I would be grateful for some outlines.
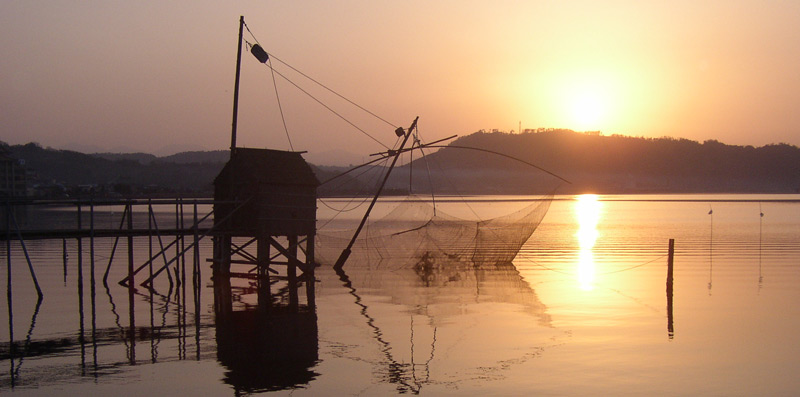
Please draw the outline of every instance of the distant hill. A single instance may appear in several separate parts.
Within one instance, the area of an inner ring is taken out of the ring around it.
[[[141,164],[148,164],[158,159],[158,157],[154,155],[146,153],[94,153],[90,155],[92,156],[112,161],[132,161],[137,162]]]
[[[585,134],[567,130],[553,130],[544,132],[516,134],[479,132],[455,140],[451,145],[480,148],[506,154],[534,164],[569,180],[572,184],[563,184],[561,191],[593,191],[603,193],[667,192],[747,192],[796,193],[800,187],[800,148],[786,144],[774,144],[761,147],[727,145],[712,139],[701,143],[685,139],[665,138],[645,138],[616,135]],[[445,148],[427,157],[428,161],[445,171],[460,174],[477,174],[498,170],[502,171],[504,182],[490,181],[486,184],[494,189],[505,186],[506,190],[515,190],[513,179],[519,174],[538,174],[545,180],[544,174],[526,165],[487,153],[453,148]],[[471,186],[467,191],[481,190],[482,180],[461,179],[462,186]],[[421,160],[414,163],[414,173],[425,172],[425,165]]]
[[[216,151],[194,151],[177,153],[172,155],[157,158],[156,161],[164,163],[189,164],[197,163],[222,164],[226,163],[230,157],[230,150],[218,150]]]
[[[93,153],[92,156],[102,158],[113,161],[121,161],[129,160],[138,162],[146,165],[153,162],[181,164],[204,163],[225,163],[230,156],[229,150],[219,150],[217,151],[199,151],[183,152],[161,157],[145,153]]]
[[[127,154],[105,154],[89,155],[73,151],[44,148],[34,143],[23,145],[5,146],[11,156],[24,160],[29,176],[29,188],[36,188],[46,193],[40,194],[72,197],[93,191],[99,195],[116,195],[157,196],[161,195],[210,196],[213,191],[212,182],[225,162],[186,162],[192,155],[183,156],[179,154],[162,158],[143,153]],[[213,152],[197,155],[198,160],[206,160],[218,156]],[[62,190],[54,193],[56,187]],[[174,161],[167,161],[174,157]]]
[[[796,193],[800,191],[800,148],[783,143],[759,147],[727,145],[714,140],[703,142],[671,138],[649,138],[579,133],[567,130],[517,134],[477,132],[460,138],[438,151],[429,150],[427,156],[395,170],[386,188],[388,193],[405,193],[409,191],[420,194],[430,192],[456,194],[535,194],[549,192],[558,185],[558,193],[694,193],[709,192],[732,193]],[[173,195],[212,196],[213,180],[229,157],[228,151],[186,152],[163,157],[142,153],[102,153],[88,155],[72,151],[44,148],[31,142],[25,145],[3,146],[4,150],[18,159],[24,159],[31,179],[29,186],[60,186],[72,195],[85,193],[87,187],[99,194],[112,195],[164,196]],[[311,165],[320,181],[334,180],[319,187],[319,195],[371,195],[382,167],[367,167],[337,178],[347,168]],[[539,167],[572,182],[565,183],[529,164]],[[487,152],[502,153],[516,160]],[[482,151],[461,148],[478,148]]]

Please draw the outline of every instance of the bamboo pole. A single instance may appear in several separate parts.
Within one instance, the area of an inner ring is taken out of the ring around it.
[[[343,250],[334,266],[334,269],[341,269],[349,257],[352,247],[365,224],[371,211],[380,195],[384,187],[408,140],[416,126],[419,117],[416,117],[409,128],[404,134],[404,138],[399,148],[395,153],[393,151],[394,157],[390,166],[385,175],[383,180],[365,213],[365,214],[350,241],[347,247]],[[403,132],[402,128],[398,128],[397,133],[398,135]]]

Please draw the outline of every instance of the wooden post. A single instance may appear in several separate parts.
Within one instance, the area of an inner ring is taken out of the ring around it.
[[[308,307],[313,309],[315,306],[315,268],[316,264],[314,258],[314,250],[315,238],[314,234],[309,234],[306,238],[306,267],[307,269],[304,275],[306,276],[306,285],[307,303]]]
[[[240,22],[237,46],[237,57],[234,92],[233,109],[232,126],[231,139],[230,156],[233,157],[236,147],[237,122],[238,114],[238,106],[239,88],[241,64],[242,44],[244,21],[244,17],[240,15]]]
[[[269,312],[272,301],[270,286],[269,265],[270,267],[270,246],[269,237],[263,230],[257,239],[257,272],[258,276],[257,285],[258,310],[265,313]]]
[[[8,316],[9,338],[9,347],[11,371],[11,386],[14,387],[16,381],[14,364],[15,366],[16,346],[14,339],[13,303],[12,284],[12,277],[11,242],[11,205],[6,201],[5,207],[6,247],[7,282],[7,300]]]
[[[297,279],[297,267],[298,237],[297,235],[287,236],[289,245],[288,251],[292,257],[287,258],[287,267],[289,302],[290,310],[295,311],[298,306]]]
[[[96,321],[96,291],[95,260],[94,239],[95,235],[94,222],[94,209],[93,196],[90,200],[90,212],[89,216],[90,228],[89,252],[90,258],[90,293],[91,315],[91,326],[92,348],[93,366],[95,377],[97,374],[98,365],[97,360],[97,339],[96,330],[97,326]]]
[[[82,372],[85,367],[85,332],[84,309],[83,267],[82,256],[82,238],[78,236],[77,241],[77,287],[79,316],[79,331],[78,340],[80,345],[81,363]],[[77,227],[78,231],[82,231],[82,208],[79,202],[77,205]]]
[[[673,297],[673,276],[674,254],[674,239],[669,239],[668,264],[666,286],[667,303],[668,331],[668,335],[670,339],[674,338]]]
[[[136,337],[134,301],[135,301],[134,280],[134,275],[133,271],[134,267],[133,240],[133,205],[131,200],[127,206],[128,216],[127,220],[128,234],[127,238],[128,250],[128,284],[129,318],[129,348],[130,350],[129,363],[134,366],[136,362],[135,353],[135,345]]]
[[[670,293],[673,289],[673,276],[674,254],[674,239],[669,239],[668,260],[667,277],[666,281],[667,289]]]

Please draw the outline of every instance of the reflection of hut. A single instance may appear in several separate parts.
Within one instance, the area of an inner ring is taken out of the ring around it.
[[[235,311],[227,322],[217,322],[218,361],[228,369],[224,381],[234,387],[236,394],[283,390],[310,383],[318,374],[311,370],[318,362],[318,338],[316,313],[312,310],[295,313],[273,310],[268,314],[259,310]]]

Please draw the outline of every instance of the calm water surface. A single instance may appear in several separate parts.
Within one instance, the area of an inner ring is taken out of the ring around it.
[[[634,196],[556,196],[546,217],[512,264],[423,279],[408,269],[346,267],[345,278],[326,267],[317,270],[316,310],[294,314],[275,309],[266,320],[256,315],[258,299],[247,280],[234,282],[236,316],[226,325],[215,320],[211,272],[205,259],[211,257],[211,241],[201,243],[199,278],[193,280],[190,254],[182,288],[176,284],[182,273],[161,276],[153,293],[141,288],[136,291],[132,317],[127,289],[116,283],[126,275],[127,248],[121,240],[109,270],[107,288],[102,281],[115,240],[95,239],[95,288],[92,292],[90,242],[69,240],[66,276],[62,241],[28,241],[27,248],[45,297],[39,305],[20,245],[12,244],[12,300],[0,308],[6,321],[0,328],[0,391],[6,395],[101,394],[129,395],[194,393],[206,395],[277,394],[326,395],[442,394],[549,395],[792,395],[800,392],[800,342],[796,331],[800,326],[800,196],[734,195]],[[446,201],[439,206],[454,215],[467,218],[499,216],[525,206],[520,197],[477,197],[465,208]],[[670,324],[665,286],[669,239],[675,239],[673,316]],[[148,238],[136,238],[134,254],[137,267],[149,258]],[[120,215],[98,212],[97,221],[117,228]],[[333,223],[351,226],[361,209],[338,216]],[[47,215],[67,225],[74,215],[57,211]],[[334,212],[320,204],[319,223],[326,223]],[[175,220],[169,209],[163,209],[160,226]],[[339,209],[348,201],[331,200],[325,203]],[[384,213],[394,204],[389,201],[379,207]],[[1,250],[5,281],[6,249]],[[144,212],[136,220],[147,222]]]

